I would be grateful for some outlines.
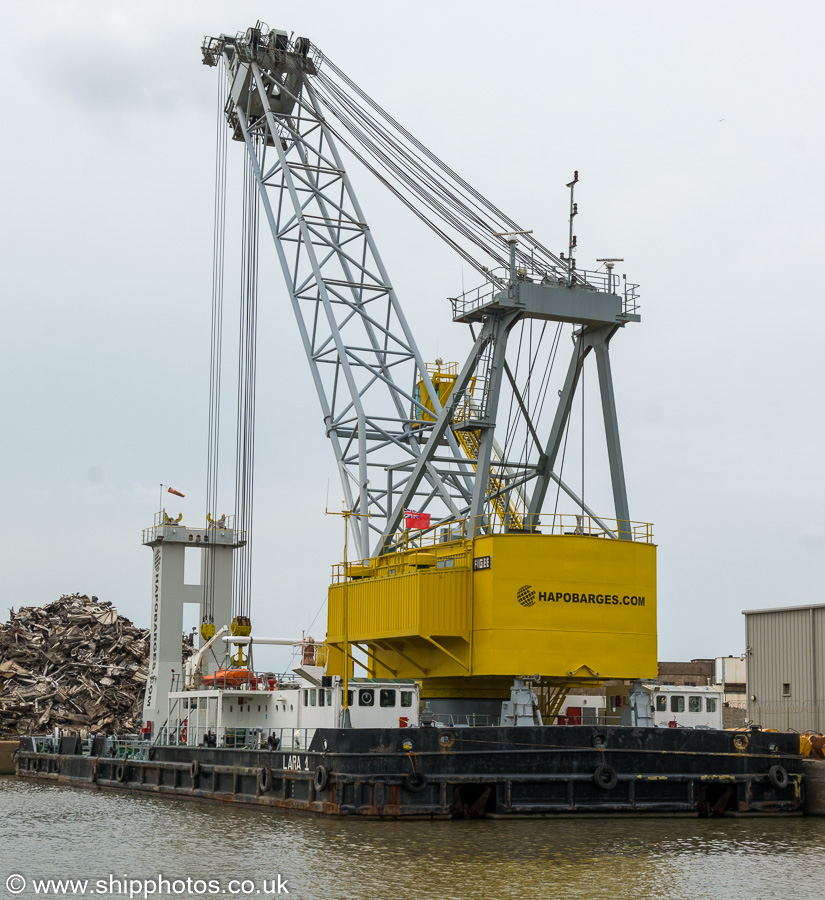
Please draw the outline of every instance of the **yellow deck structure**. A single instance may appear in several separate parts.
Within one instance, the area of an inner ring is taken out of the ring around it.
[[[465,523],[453,523],[427,535],[408,533],[398,551],[336,569],[329,593],[329,674],[343,674],[345,630],[350,644],[367,656],[369,675],[421,679],[425,696],[506,696],[514,677],[537,676],[552,683],[657,676],[656,580],[656,550],[650,525],[630,523],[634,540],[613,540],[587,517],[557,516],[537,533],[506,533],[502,527],[477,537],[464,537]]]

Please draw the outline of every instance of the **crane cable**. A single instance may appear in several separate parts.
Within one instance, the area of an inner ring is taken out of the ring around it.
[[[434,230],[486,278],[489,272],[457,242],[436,226],[434,216],[489,256],[500,266],[505,267],[508,261],[502,238],[492,239],[496,225],[482,220],[461,198],[446,187],[413,155],[409,154],[400,142],[395,141],[386,129],[333,84],[324,81],[323,88],[318,93],[325,106],[344,126],[346,130],[364,149],[384,174],[371,165],[347,142],[349,149],[409,208]]]
[[[364,124],[370,124],[375,135],[381,138],[403,158],[405,164],[439,189],[444,197],[454,198],[460,215],[468,222],[481,224],[485,231],[485,249],[502,265],[508,265],[506,242],[498,233],[524,231],[521,227],[490,202],[420,142],[330,60],[325,56],[323,67],[317,77],[325,92],[325,105],[341,122],[345,116],[344,105],[352,113],[357,112]],[[539,257],[539,268],[558,276],[567,271],[567,263],[551,252],[528,233],[519,237],[529,251],[517,248],[517,260],[535,266],[535,256]],[[363,101],[386,125],[382,126],[355,98],[347,94],[346,88]],[[344,84],[339,86],[327,72],[336,76]],[[354,135],[361,143],[360,132],[354,131]]]
[[[226,186],[228,133],[225,122],[225,108],[228,86],[223,72],[218,68],[218,98],[216,128],[215,185],[213,223],[213,248],[209,382],[209,401],[207,447],[207,472],[205,525],[208,536],[212,517],[217,511],[220,422],[221,368],[225,251]],[[215,583],[216,554],[209,549],[206,559],[206,576],[203,580],[204,597],[202,607],[201,635],[206,641],[214,635]]]
[[[255,407],[257,344],[257,303],[258,281],[259,217],[260,206],[258,189],[250,154],[244,155],[242,244],[239,324],[235,492],[236,526],[244,543],[237,555],[233,574],[232,633],[236,635],[248,635],[251,597],[253,500],[255,437]],[[256,156],[260,154],[261,136],[253,134],[251,138]],[[245,661],[241,648],[234,660],[238,665]]]
[[[523,229],[481,195],[407,131],[326,57],[323,68],[333,73],[351,90],[351,95],[323,71],[317,77],[314,92],[321,103],[344,127],[346,131],[368,154],[373,164],[367,161],[344,136],[339,134],[326,123],[352,153],[402,201],[487,278],[490,272],[469,256],[454,239],[449,239],[424,210],[434,214],[451,229],[480,248],[506,269],[510,259],[502,252],[507,243],[496,233],[509,228],[516,232]],[[528,410],[534,397],[534,410],[540,416],[544,407],[562,328],[558,324],[539,388],[531,397],[532,378],[545,331],[543,326],[533,353],[532,326],[528,338],[530,359],[522,398]],[[531,269],[558,276],[560,270],[566,270],[566,262],[557,257],[529,235],[519,235],[529,251],[516,247],[516,263],[529,261]],[[511,396],[502,459],[506,461],[515,446],[519,420],[524,417],[520,410],[514,410]],[[531,456],[529,432],[526,426],[519,461],[526,464]],[[518,371],[523,334],[521,330],[516,365]],[[352,94],[361,98],[365,105],[360,105]]]

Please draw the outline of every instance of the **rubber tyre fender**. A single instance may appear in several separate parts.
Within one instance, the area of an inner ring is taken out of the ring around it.
[[[428,784],[428,778],[423,772],[413,772],[405,775],[404,784],[406,789],[413,793],[418,793],[424,790]]]
[[[115,771],[115,779],[117,782],[122,784],[127,782],[128,776],[128,766],[124,763],[119,763]]]
[[[257,781],[259,790],[262,793],[266,793],[270,791],[272,787],[272,773],[269,767],[264,766],[259,769]]]
[[[768,779],[773,786],[778,789],[783,789],[787,787],[789,783],[789,777],[787,772],[783,766],[779,765],[770,766],[768,773]]]
[[[616,772],[611,766],[605,764],[599,766],[594,772],[592,778],[596,786],[604,790],[611,790],[616,787],[618,780],[618,776]]]
[[[325,790],[329,783],[329,772],[326,766],[320,765],[315,769],[313,776],[313,786],[316,793]]]
[[[190,765],[190,776],[193,781],[197,778],[200,772],[200,764],[198,759],[193,759]]]

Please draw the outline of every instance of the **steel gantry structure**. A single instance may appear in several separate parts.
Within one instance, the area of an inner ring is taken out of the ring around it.
[[[495,519],[506,532],[537,532],[549,487],[564,491],[608,538],[632,539],[609,355],[609,341],[625,323],[638,321],[636,286],[613,277],[611,260],[605,272],[584,272],[575,268],[571,182],[571,238],[567,256],[552,254],[421,145],[305,39],[258,24],[243,33],[204,39],[203,62],[225,68],[227,97],[223,111],[235,139],[244,143],[263,212],[274,242],[340,474],[346,507],[359,515],[349,520],[357,554],[366,559],[396,548],[406,508],[431,511],[433,529],[448,521],[464,521],[472,536],[489,532]],[[339,147],[344,146],[485,278],[483,287],[452,299],[453,320],[471,326],[474,342],[468,359],[449,377],[434,380],[420,353],[347,172]],[[556,470],[584,363],[591,351],[596,358],[615,513],[613,526],[598,517]],[[551,419],[546,401],[550,375],[538,377],[541,340],[550,372],[564,323],[572,324],[573,350]],[[518,360],[508,357],[508,344],[518,346]]]

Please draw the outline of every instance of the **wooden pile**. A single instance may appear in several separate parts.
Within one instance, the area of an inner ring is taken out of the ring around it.
[[[10,622],[0,626],[0,737],[47,733],[57,726],[63,730],[123,734],[138,732],[145,685],[148,675],[149,631],[137,627],[109,603],[84,595],[65,595],[48,606],[10,610]],[[181,656],[188,656],[192,648],[184,645]]]

